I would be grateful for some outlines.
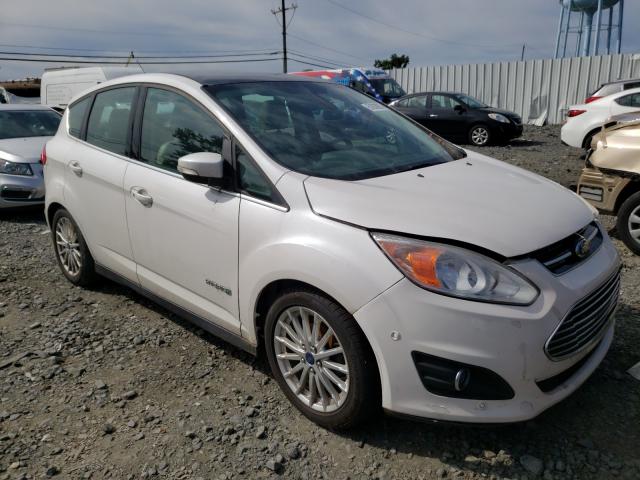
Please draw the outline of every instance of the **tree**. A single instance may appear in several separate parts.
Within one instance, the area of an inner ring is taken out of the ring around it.
[[[376,59],[374,62],[374,67],[386,70],[390,70],[394,68],[404,68],[408,65],[410,60],[409,56],[405,55],[399,55],[394,53],[388,59],[378,60]]]

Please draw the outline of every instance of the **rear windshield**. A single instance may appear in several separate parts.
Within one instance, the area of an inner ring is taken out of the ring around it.
[[[61,117],[59,114],[53,111],[23,110],[25,111],[0,111],[0,139],[5,139],[29,137],[52,136],[56,133]]]
[[[329,83],[275,81],[208,86],[204,87],[214,99],[219,102],[274,160],[289,169],[312,176],[346,180],[359,180],[443,163],[466,156],[464,151],[432,135],[393,110],[365,95],[343,86]]]

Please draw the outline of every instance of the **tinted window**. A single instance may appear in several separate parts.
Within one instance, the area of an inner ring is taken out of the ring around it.
[[[640,93],[632,94],[621,97],[615,100],[618,104],[622,106],[633,107],[640,107]]]
[[[90,105],[92,98],[90,97],[76,103],[69,108],[68,117],[69,130],[69,134],[77,138],[80,138],[81,129],[83,120],[87,109]]]
[[[0,139],[21,138],[28,137],[51,136],[55,135],[61,118],[56,112],[48,110],[35,110],[13,111],[0,111]]]
[[[447,95],[436,94],[432,96],[432,108],[447,109],[454,109],[456,105],[460,105],[460,103],[452,97]]]
[[[640,80],[639,82],[635,82],[625,83],[624,86],[624,90],[626,90],[636,88],[640,88]]]
[[[153,165],[171,170],[177,170],[177,163],[179,158],[190,153],[203,152],[221,153],[224,133],[219,124],[204,110],[185,97],[172,91],[153,88],[148,88],[143,114],[141,142],[141,159]]]
[[[273,188],[270,182],[264,176],[260,170],[239,146],[236,150],[236,163],[238,175],[238,183],[241,191],[257,198],[269,201],[275,201]]]
[[[427,99],[426,95],[422,95],[418,96],[415,96],[408,99],[407,107],[411,108],[422,108],[422,109],[426,108],[426,99]]]
[[[293,81],[277,81],[218,85],[206,87],[207,91],[234,116],[238,122],[274,160],[287,168],[309,175],[348,180],[362,179],[439,164],[465,156],[463,151],[448,144],[438,142],[428,133],[390,108],[353,90],[337,84]],[[256,105],[256,98],[261,98],[260,107]]]
[[[127,154],[127,140],[129,129],[129,119],[136,88],[132,86],[105,91],[97,94],[89,118],[87,129],[87,142],[117,154],[123,155]]]

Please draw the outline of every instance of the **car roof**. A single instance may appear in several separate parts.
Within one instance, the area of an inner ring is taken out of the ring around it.
[[[17,111],[38,110],[42,110],[55,111],[48,106],[44,105],[24,104],[0,104],[0,111]]]
[[[256,73],[252,74],[224,73],[215,73],[200,72],[192,74],[178,74],[195,81],[205,86],[242,83],[265,82],[276,81],[299,82],[320,82],[327,83],[326,80],[295,75],[281,74]]]

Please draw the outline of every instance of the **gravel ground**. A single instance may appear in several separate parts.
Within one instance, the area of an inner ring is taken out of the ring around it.
[[[49,236],[41,212],[0,213],[0,479],[57,478],[145,478],[190,479],[297,478],[340,479],[519,478],[570,479],[640,478],[640,383],[625,371],[640,360],[637,346],[640,341],[640,261],[615,239],[624,261],[622,298],[616,338],[608,357],[586,384],[571,397],[527,424],[501,427],[467,427],[414,423],[381,416],[367,427],[344,435],[322,430],[303,418],[287,401],[267,372],[266,361],[256,359],[193,327],[128,290],[107,281],[90,291],[76,288],[65,281],[54,262]],[[560,146],[557,127],[527,128],[523,138],[506,147],[486,147],[481,152],[538,172],[566,185],[574,183],[582,164],[574,150]]]

